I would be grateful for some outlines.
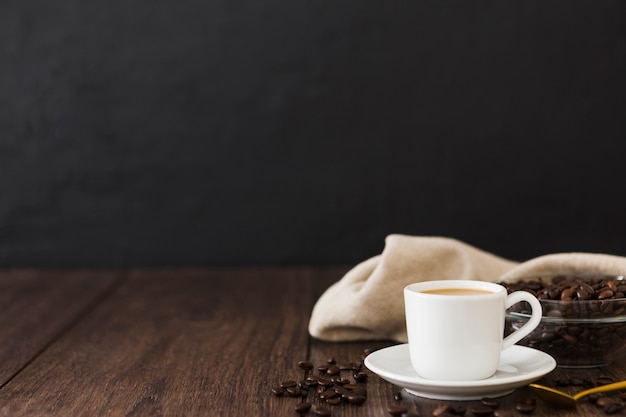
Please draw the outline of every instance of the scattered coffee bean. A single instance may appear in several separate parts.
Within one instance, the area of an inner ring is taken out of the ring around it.
[[[620,412],[624,409],[625,405],[626,404],[616,402],[612,402],[603,407],[603,411],[607,414],[614,414]]]
[[[354,379],[358,382],[362,382],[366,381],[368,377],[366,373],[361,371],[362,372],[358,372],[353,375]]]
[[[493,408],[483,405],[476,405],[478,406],[473,406],[469,408],[469,410],[473,415],[480,416],[488,416],[492,415],[494,411]]]
[[[363,404],[366,400],[366,397],[362,395],[356,394],[349,394],[348,393],[347,398],[348,403],[355,405],[359,405]]]
[[[329,379],[323,378],[319,378],[318,381],[318,385],[324,387],[332,385],[334,383]]]
[[[440,405],[435,408],[432,413],[433,416],[436,417],[444,416],[445,414],[450,412],[451,408],[451,406],[449,405],[443,404],[445,405]]]
[[[318,393],[318,397],[321,399],[327,399],[336,397],[338,394],[333,390],[329,389]]]
[[[342,400],[341,396],[337,396],[335,397],[326,399],[326,403],[332,405],[338,405]]]
[[[273,387],[271,390],[271,392],[274,396],[279,397],[283,396],[285,393],[286,392],[284,388],[282,387]]]
[[[297,382],[294,380],[288,380],[281,382],[280,385],[283,388],[295,387],[297,386]]]
[[[291,397],[297,397],[302,396],[302,391],[296,386],[294,387],[289,387],[285,388],[287,394]]]
[[[532,413],[535,409],[535,405],[534,404],[530,404],[520,403],[516,405],[516,410],[517,410],[522,413],[527,414],[528,414]]]
[[[390,415],[395,416],[400,416],[405,413],[409,411],[407,407],[399,405],[400,406],[390,406],[387,411]]]
[[[465,415],[466,411],[467,411],[467,407],[460,405],[451,405],[449,410],[450,410],[451,413],[455,415],[461,416]]]
[[[402,395],[401,391],[397,391],[399,392],[396,392],[394,396],[394,400],[399,401],[403,400],[402,399]]]
[[[588,401],[594,404],[601,398],[603,397],[603,395],[599,393],[595,393],[587,396]]]
[[[481,401],[482,404],[493,409],[498,408],[500,404],[498,401],[492,398],[482,398]]]
[[[570,385],[569,379],[560,378],[562,379],[557,379],[555,382],[557,386],[561,386],[562,387]]]
[[[310,370],[314,367],[312,363],[308,361],[299,361],[298,363],[298,367],[304,370]]]
[[[600,396],[600,397],[596,399],[594,403],[598,406],[600,407],[604,407],[608,405],[613,403],[613,400],[606,396]]]
[[[330,365],[326,371],[326,373],[329,375],[339,375],[340,371],[340,369],[339,367],[335,365]]]
[[[512,413],[510,411],[500,410],[495,410],[494,413],[494,417],[512,417]]]
[[[331,411],[327,408],[318,406],[313,409],[313,412],[317,415],[321,417],[330,417],[331,415]]]
[[[574,378],[570,378],[570,385],[575,386],[582,386],[583,384],[583,380],[579,378],[573,377]]]
[[[595,379],[597,380],[595,381],[597,385],[606,385],[614,382],[614,380],[612,377],[608,376],[601,376]]]
[[[308,387],[313,388],[317,386],[319,382],[319,381],[317,378],[313,377],[307,377],[307,380],[306,378],[305,383]]]
[[[311,408],[312,404],[308,402],[303,402],[301,403],[300,403],[295,407],[295,411],[299,413],[304,413],[308,412]]]

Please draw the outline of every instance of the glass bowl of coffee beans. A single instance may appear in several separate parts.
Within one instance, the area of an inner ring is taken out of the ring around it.
[[[539,299],[543,309],[543,315],[540,325],[519,343],[545,352],[554,357],[559,367],[595,367],[607,365],[626,355],[626,276],[606,276],[578,274],[563,275],[523,277],[501,283],[509,293],[520,290],[531,292]],[[506,334],[510,333],[520,328],[530,317],[530,306],[526,303],[517,303],[506,312]]]

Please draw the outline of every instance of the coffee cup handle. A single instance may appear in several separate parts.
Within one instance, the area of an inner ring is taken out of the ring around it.
[[[530,293],[525,291],[517,291],[508,295],[505,304],[505,309],[507,309],[513,305],[520,302],[525,301],[530,304],[532,311],[531,317],[526,324],[516,331],[504,338],[502,344],[502,351],[518,342],[533,331],[540,323],[542,315],[542,309],[541,305],[536,297]]]

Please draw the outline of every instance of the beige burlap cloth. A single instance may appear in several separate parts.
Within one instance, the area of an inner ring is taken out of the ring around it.
[[[457,240],[443,237],[426,237],[399,235],[388,235],[382,253],[355,266],[341,279],[325,291],[314,306],[309,324],[309,332],[313,337],[327,341],[392,340],[403,342],[407,340],[404,315],[403,287],[418,281],[455,279],[468,280],[500,281],[528,275],[559,273],[593,273],[615,275],[626,275],[626,257],[605,254],[583,253],[563,253],[546,255],[520,263],[507,260]]]

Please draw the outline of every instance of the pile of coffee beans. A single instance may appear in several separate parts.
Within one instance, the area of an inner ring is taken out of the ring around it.
[[[507,288],[509,293],[520,290],[527,291],[533,294],[540,300],[550,300],[555,302],[543,303],[544,310],[544,316],[557,318],[590,319],[620,316],[626,314],[626,281],[615,277],[608,277],[585,278],[577,276],[557,276],[550,279],[537,278],[533,279],[523,279],[516,282],[506,282],[501,284]],[[516,311],[530,315],[530,309],[527,303],[520,303],[513,307]]]
[[[598,277],[558,276],[550,279],[536,278],[503,283],[509,293],[520,290],[531,292],[541,301],[544,318],[539,326],[520,343],[546,352],[554,356],[560,366],[595,366],[607,364],[626,353],[626,281],[615,277]],[[507,323],[507,333],[517,330],[527,321],[525,315],[530,314],[530,307],[524,302],[513,306],[510,312],[523,315],[510,314]]]
[[[296,413],[303,414],[311,411],[318,416],[332,416],[331,407],[342,404],[361,406],[367,400],[367,392],[366,383],[369,375],[363,370],[363,359],[370,351],[365,350],[360,361],[342,364],[338,363],[334,357],[327,360],[324,364],[316,366],[310,361],[303,360],[298,362],[297,366],[303,374],[301,378],[295,379],[286,379],[270,389],[273,396],[280,397],[297,397],[303,400],[294,407]]]

